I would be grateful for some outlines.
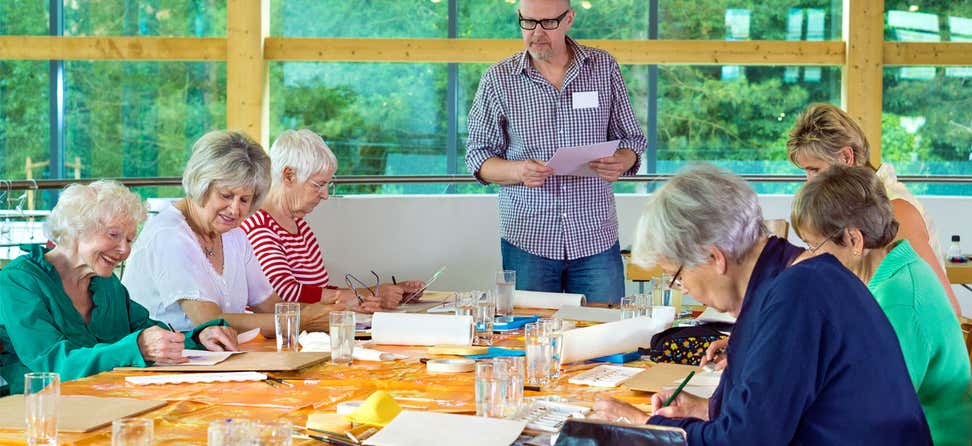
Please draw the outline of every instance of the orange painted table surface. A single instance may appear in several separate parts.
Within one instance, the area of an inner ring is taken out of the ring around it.
[[[408,359],[386,362],[355,361],[351,366],[322,363],[296,372],[270,373],[273,377],[285,379],[294,386],[271,386],[264,382],[147,385],[141,386],[127,384],[123,377],[144,372],[106,372],[86,378],[62,383],[62,394],[122,397],[168,401],[168,405],[140,416],[155,419],[155,444],[205,444],[208,425],[211,421],[228,418],[271,419],[283,418],[303,427],[309,413],[316,411],[333,412],[339,402],[364,399],[377,389],[389,392],[404,409],[475,414],[474,373],[440,374],[428,373],[418,359],[429,356],[425,347],[375,346],[373,348],[407,355]],[[606,389],[567,384],[568,378],[582,371],[571,371],[541,392],[525,392],[526,397],[555,394],[573,400],[573,404],[590,405],[598,396],[612,396],[649,410],[651,394],[630,391],[623,387]],[[93,432],[81,434],[60,433],[61,444],[102,445],[111,443],[111,430],[109,426]],[[494,337],[494,345],[522,348],[523,343],[522,331]],[[25,444],[23,431],[0,431],[0,445]],[[275,343],[259,338],[240,347],[244,350],[255,351],[275,350]],[[650,367],[652,363],[640,361],[625,365]],[[317,442],[294,439],[296,444],[322,444]],[[544,311],[524,310],[523,313],[534,314]]]

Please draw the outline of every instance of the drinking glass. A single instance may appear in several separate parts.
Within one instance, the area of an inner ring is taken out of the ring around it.
[[[246,419],[222,419],[210,423],[208,429],[208,446],[249,446],[257,443],[254,441],[255,427],[254,422]]]
[[[283,303],[276,303],[274,309],[277,351],[293,351],[295,352],[299,350],[298,338],[300,331],[300,303],[295,303],[285,302]]]
[[[46,372],[25,373],[24,388],[27,444],[31,446],[57,445],[58,419],[57,415],[60,395],[60,378],[58,373]]]
[[[144,418],[123,418],[112,421],[112,446],[150,446],[153,444],[154,422],[152,419]]]
[[[474,294],[476,301],[476,307],[474,321],[476,332],[474,343],[478,345],[491,345],[492,341],[494,325],[494,319],[496,315],[496,299],[494,294],[483,291],[476,291]]]
[[[637,305],[637,296],[631,295],[633,296],[626,296],[622,297],[620,302],[621,316],[621,320],[634,318],[640,316],[640,309]]]
[[[288,420],[280,419],[269,421],[261,421],[254,423],[254,428],[256,436],[257,444],[261,446],[292,446],[292,436],[293,424]]]
[[[543,318],[538,321],[544,333],[549,337],[551,346],[550,372],[549,376],[551,380],[560,379],[562,362],[564,350],[564,338],[565,324],[564,320],[557,318]]]
[[[513,297],[516,280],[516,271],[510,270],[501,270],[496,272],[495,276],[496,308],[497,321],[507,323],[513,321]]]
[[[649,291],[649,293],[636,295],[636,306],[638,310],[638,316],[642,316],[651,317],[653,304],[652,301],[652,291]],[[651,287],[650,290],[654,290]]]
[[[329,327],[331,351],[331,357],[330,362],[333,364],[345,364],[350,365],[352,362],[355,332],[354,311],[336,311],[329,314]]]
[[[481,361],[476,363],[475,376],[475,389],[476,411],[477,416],[499,418],[503,417],[506,406],[506,397],[508,386],[508,372],[506,368],[491,361]]]
[[[508,384],[504,409],[503,416],[507,417],[517,412],[523,402],[524,381],[526,369],[526,359],[522,356],[516,357],[502,357],[494,358],[493,361],[496,367],[504,367],[507,371]]]
[[[526,367],[526,383],[530,385],[544,386],[549,383],[552,354],[552,345],[549,337],[539,323],[527,323],[525,327]]]

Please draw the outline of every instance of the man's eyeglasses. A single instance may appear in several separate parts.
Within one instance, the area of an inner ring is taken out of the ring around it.
[[[545,30],[553,30],[558,28],[561,22],[570,11],[570,8],[557,17],[549,19],[543,19],[537,20],[524,18],[518,11],[519,21],[519,26],[525,30],[535,30],[538,24]]]
[[[674,274],[669,284],[668,283],[668,288],[673,288],[676,286],[681,287],[682,283],[680,277],[682,271],[684,267],[684,264],[681,264]]]
[[[830,241],[835,237],[843,232],[845,230],[842,228],[836,231],[835,231],[825,238],[820,242],[816,245],[810,248],[808,243],[808,250],[811,254],[815,254],[823,245]]]

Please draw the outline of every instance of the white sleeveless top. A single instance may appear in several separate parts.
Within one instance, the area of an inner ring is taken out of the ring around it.
[[[246,307],[261,303],[271,295],[273,291],[243,231],[237,227],[221,235],[224,257],[223,274],[218,274],[207,258],[181,212],[170,204],[147,221],[133,246],[131,256],[127,261],[122,281],[133,299],[148,310],[152,319],[170,323],[178,331],[190,330],[195,327],[182,310],[179,301],[184,299],[214,302],[225,313],[243,313]]]
[[[898,199],[903,200],[912,205],[919,213],[924,221],[929,238],[928,243],[942,266],[944,267],[944,255],[941,247],[940,240],[933,222],[923,206],[918,200],[907,188],[902,182],[898,181],[893,167],[890,163],[884,162],[877,171],[876,176],[881,180],[885,187],[889,200],[894,200]]]

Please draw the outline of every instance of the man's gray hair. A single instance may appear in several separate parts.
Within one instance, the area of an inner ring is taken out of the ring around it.
[[[182,182],[186,194],[196,203],[200,205],[204,204],[215,183],[220,187],[233,188],[253,188],[251,212],[258,210],[270,186],[270,159],[262,147],[243,133],[235,131],[219,131],[207,132],[194,143],[191,156],[184,171]]]
[[[653,264],[662,258],[689,268],[707,262],[710,247],[716,247],[732,260],[740,261],[762,236],[768,234],[756,193],[743,179],[736,175],[709,164],[700,163],[689,166],[676,175],[650,197],[641,215],[636,232],[633,253],[634,261],[645,264]]]
[[[316,173],[333,173],[337,167],[337,161],[335,156],[323,139],[316,132],[306,129],[286,130],[280,134],[271,146],[269,154],[272,162],[272,186],[280,185],[284,168],[289,166],[294,169],[298,182],[304,182],[312,175]]]
[[[99,180],[88,184],[72,184],[62,191],[45,224],[45,232],[48,238],[58,245],[67,244],[92,231],[102,229],[117,222],[132,223],[137,226],[146,220],[147,208],[138,195],[116,181],[108,180]]]

